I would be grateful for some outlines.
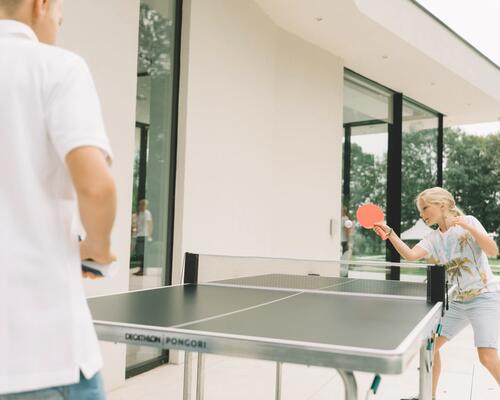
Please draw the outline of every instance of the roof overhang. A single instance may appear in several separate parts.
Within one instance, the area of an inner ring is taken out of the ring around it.
[[[427,12],[410,0],[255,0],[279,27],[343,59],[345,67],[407,96],[445,115],[445,125],[455,125],[494,121],[500,119],[500,68],[477,51]]]

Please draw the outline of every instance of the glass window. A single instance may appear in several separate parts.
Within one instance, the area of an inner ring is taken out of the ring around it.
[[[387,164],[388,133],[386,124],[380,124],[351,128],[351,160],[350,183],[350,216],[354,219],[357,208],[364,203],[369,202],[376,204],[385,210],[386,206]],[[356,259],[368,259],[385,261],[385,243],[371,230],[362,228],[359,224],[355,224],[352,240],[352,257]]]
[[[133,179],[133,202],[131,216],[130,290],[155,287],[170,283],[171,265],[171,257],[173,178],[175,166],[174,147],[176,133],[173,127],[173,112],[176,108],[174,102],[176,79],[174,75],[175,30],[176,0],[141,0],[140,6],[136,120],[134,172]],[[166,353],[153,348],[134,346],[127,346],[127,376],[137,374],[131,371],[147,371],[147,365],[157,364],[166,358]]]
[[[401,205],[401,235],[403,240],[411,246],[417,243],[429,230],[421,220],[414,201],[419,192],[437,184],[437,148],[438,126],[438,114],[410,100],[405,98],[403,102],[402,145],[402,182]]]
[[[349,124],[374,124],[377,122],[392,123],[392,92],[382,86],[375,83],[349,70],[345,70],[343,96],[344,100],[343,111],[343,121],[344,125]]]
[[[344,100],[343,113],[345,134],[344,143],[344,156],[348,156],[348,162],[344,159],[342,215],[342,221],[346,217],[354,221],[357,208],[365,202],[370,202],[380,205],[385,211],[386,199],[388,132],[388,124],[392,122],[392,92],[386,88],[349,70],[345,70],[344,81]],[[385,243],[370,231],[362,228],[356,223],[352,229],[341,228],[342,258],[385,260]]]
[[[387,175],[388,168],[401,168],[402,189],[401,198],[401,237],[411,246],[418,242],[430,229],[420,219],[414,200],[419,192],[437,184],[437,160],[438,126],[439,120],[438,113],[408,98],[403,97],[402,120],[402,165],[388,165],[388,142],[392,140],[388,133],[393,120],[392,116],[394,92],[349,70],[345,70],[344,83],[344,127],[345,131],[344,146],[343,200],[343,215],[353,219],[358,206],[366,202],[372,202],[380,206],[386,213]],[[341,237],[343,258],[386,260],[386,244],[370,231],[355,224],[347,241],[345,231]]]

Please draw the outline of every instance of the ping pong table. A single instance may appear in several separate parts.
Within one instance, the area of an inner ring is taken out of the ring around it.
[[[198,353],[196,399],[203,399],[204,353],[268,360],[277,362],[275,398],[281,398],[281,363],[291,363],[336,368],[344,383],[346,400],[358,400],[358,389],[353,371],[371,372],[377,374],[402,374],[418,353],[420,358],[419,381],[419,400],[431,399],[431,377],[433,353],[433,338],[443,312],[443,302],[432,304],[427,301],[427,287],[425,283],[279,274],[260,275],[205,283],[191,283],[89,298],[89,304],[98,336],[101,340],[185,351],[183,399],[191,399],[192,353]]]

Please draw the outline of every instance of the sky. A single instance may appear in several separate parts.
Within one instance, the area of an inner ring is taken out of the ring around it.
[[[442,21],[458,34],[491,60],[500,66],[500,0],[417,0],[420,4]],[[488,123],[460,126],[460,128],[469,134],[480,135],[485,135],[500,131],[500,122],[497,121]]]
[[[500,24],[498,23],[500,16],[500,0],[416,0],[419,3],[472,45],[498,65],[500,65],[500,47],[499,43],[500,33]]]

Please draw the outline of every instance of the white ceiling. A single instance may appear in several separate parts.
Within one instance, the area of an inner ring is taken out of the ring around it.
[[[446,126],[500,120],[500,69],[483,58],[470,47],[431,17],[408,0],[255,0],[277,25],[283,29],[343,59],[345,67],[406,95],[444,114]]]

